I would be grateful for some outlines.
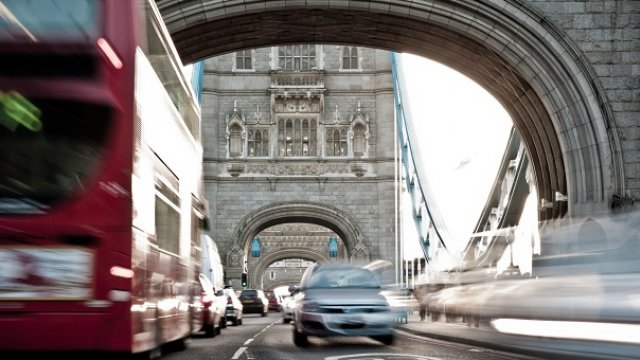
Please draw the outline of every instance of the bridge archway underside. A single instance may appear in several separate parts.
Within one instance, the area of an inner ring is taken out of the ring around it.
[[[265,272],[270,265],[280,260],[293,259],[297,258],[319,263],[328,262],[330,261],[329,257],[325,254],[318,251],[301,248],[284,248],[280,250],[272,253],[260,259],[255,268],[250,275],[250,283],[255,284],[260,288],[265,288],[262,280]],[[274,288],[280,285],[291,285],[290,282],[286,280],[282,282],[273,281],[270,288]]]
[[[329,205],[309,202],[280,202],[270,204],[255,210],[242,219],[232,233],[233,243],[227,254],[227,259],[239,253],[247,255],[251,239],[262,231],[276,225],[290,223],[308,223],[322,226],[336,233],[343,242],[348,259],[359,261],[367,261],[372,250],[369,241],[363,238],[362,232],[357,225],[355,220],[339,209]],[[263,255],[252,267],[248,268],[250,285],[262,286],[262,277],[269,265],[279,260],[299,258],[315,262],[324,262],[329,261],[328,252],[323,253],[317,249],[298,247],[284,247],[278,250]],[[240,272],[242,264],[237,262],[235,267],[231,261],[227,261],[227,268],[231,273]],[[251,262],[247,261],[247,266]]]
[[[347,258],[352,259],[355,255],[361,254],[357,259],[362,260],[362,253],[367,259],[371,247],[368,241],[361,236],[362,232],[357,225],[355,220],[346,213],[330,205],[307,202],[282,202],[268,205],[258,209],[249,214],[240,222],[232,234],[234,241],[230,251],[239,250],[246,254],[248,250],[251,239],[262,231],[273,226],[286,223],[307,223],[320,225],[336,233],[343,242],[347,254]],[[308,260],[318,261],[320,259],[309,254]],[[297,256],[286,256],[292,258]]]
[[[621,151],[618,136],[606,98],[595,73],[574,44],[541,14],[516,0],[460,1],[410,1],[406,0],[374,1],[347,0],[339,1],[250,1],[158,0],[158,5],[184,62],[188,63],[237,50],[291,43],[353,44],[399,52],[408,52],[438,61],[468,76],[489,91],[508,111],[523,140],[533,166],[539,198],[552,202],[552,207],[541,212],[541,219],[559,216],[565,211],[580,213],[607,206],[608,199],[615,194],[624,194],[625,189]],[[569,196],[569,207],[561,206],[553,196],[557,192]]]
[[[614,194],[623,194],[625,185],[619,140],[605,96],[593,71],[573,44],[543,16],[519,1],[489,1],[464,3],[457,1],[363,1],[357,0],[293,2],[249,1],[158,0],[157,2],[184,62],[188,63],[237,50],[291,43],[352,44],[420,55],[442,63],[470,77],[490,92],[508,111],[521,135],[534,169],[539,198],[554,202],[553,206],[541,213],[541,219],[559,216],[566,208],[553,199],[556,191],[569,196],[569,212],[581,213],[599,206],[607,206],[608,199]]]

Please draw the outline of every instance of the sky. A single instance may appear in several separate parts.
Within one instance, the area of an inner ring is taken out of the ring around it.
[[[423,184],[429,186],[435,198],[436,205],[454,242],[446,245],[454,251],[462,250],[474,229],[495,178],[512,126],[511,118],[493,96],[473,81],[460,73],[439,63],[412,54],[401,54],[400,59],[403,69],[406,92],[404,102],[405,111],[411,115],[418,136],[424,174]],[[413,254],[419,249],[416,235],[410,210],[403,211],[405,244],[405,254]]]

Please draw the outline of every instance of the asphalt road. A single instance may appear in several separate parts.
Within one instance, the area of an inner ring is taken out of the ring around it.
[[[221,334],[213,338],[195,337],[190,341],[186,350],[177,352],[161,354],[160,360],[247,360],[251,359],[260,360],[410,360],[414,359],[449,360],[464,360],[468,359],[479,360],[531,360],[536,358],[457,343],[442,341],[397,330],[395,344],[387,346],[366,337],[309,338],[311,344],[306,348],[295,347],[292,340],[292,325],[282,323],[280,313],[270,312],[266,318],[256,314],[246,314],[242,325],[236,327],[230,326],[222,330]]]

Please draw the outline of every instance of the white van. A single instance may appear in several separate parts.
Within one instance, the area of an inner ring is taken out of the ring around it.
[[[224,310],[227,304],[227,299],[225,295],[219,292],[224,288],[224,272],[217,246],[213,240],[207,235],[203,235],[201,239],[201,251],[200,272],[212,285],[216,298],[217,308],[223,309],[221,324],[221,328],[225,328],[227,321]]]

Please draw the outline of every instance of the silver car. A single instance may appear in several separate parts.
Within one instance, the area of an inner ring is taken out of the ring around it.
[[[295,345],[300,347],[308,345],[308,336],[326,337],[331,336],[368,336],[387,345],[393,343],[393,330],[395,326],[395,314],[391,309],[387,299],[382,295],[379,280],[373,272],[361,267],[350,265],[314,264],[306,270],[298,287],[293,286],[288,289],[293,295],[293,340]]]

